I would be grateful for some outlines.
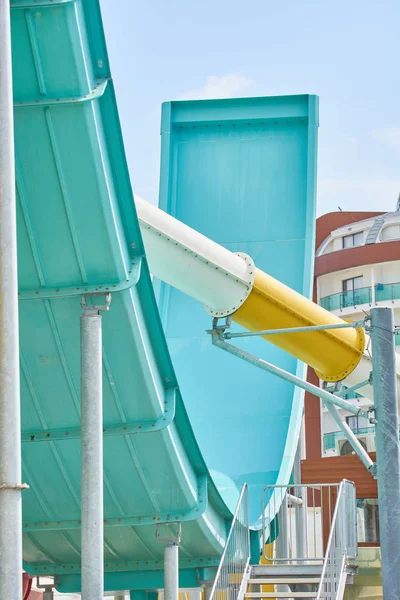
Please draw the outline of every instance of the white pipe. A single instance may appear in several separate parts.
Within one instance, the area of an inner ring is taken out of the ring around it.
[[[241,253],[236,254],[228,250],[137,196],[134,197],[142,235],[151,272],[158,278],[203,303],[212,316],[227,316],[240,307],[249,295],[254,281],[255,269],[252,259]]]

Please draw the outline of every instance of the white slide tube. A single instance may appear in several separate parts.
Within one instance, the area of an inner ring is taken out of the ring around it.
[[[239,308],[247,298],[252,288],[255,274],[255,268],[252,259],[241,253],[235,254],[142,199],[136,195],[135,202],[142,235],[150,268],[154,276],[200,301],[213,316],[227,316]]]
[[[245,254],[239,253],[235,254],[136,195],[135,203],[150,270],[154,276],[203,303],[210,315],[223,317],[232,314],[245,302],[253,288],[255,273],[255,266],[253,260]],[[369,379],[372,363],[367,339],[366,349],[357,367],[343,382],[347,387],[351,387]],[[370,384],[356,390],[368,399],[373,400],[373,390]],[[400,379],[400,356],[396,356],[396,371]],[[400,381],[398,387],[400,408]]]

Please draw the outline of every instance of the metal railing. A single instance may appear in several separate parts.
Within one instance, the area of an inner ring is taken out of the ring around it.
[[[357,555],[357,533],[356,514],[355,510],[356,502],[355,486],[351,481],[343,480],[340,484],[331,525],[331,529],[327,545],[326,550],[319,587],[317,593],[317,600],[340,600],[343,596],[344,588],[346,581],[346,564],[349,559],[355,559]]]
[[[393,301],[400,298],[400,283],[396,282],[397,283],[386,283],[384,284],[380,283],[376,284],[375,289],[375,297],[377,302],[380,301],[391,300]]]
[[[250,540],[248,506],[248,489],[247,484],[244,484],[238,501],[224,549],[211,592],[210,600],[241,600],[244,596],[247,586],[250,557]]]
[[[336,448],[336,439],[344,437],[343,431],[342,430],[334,432],[325,433],[323,437],[324,441],[324,451],[330,450]],[[370,435],[375,433],[375,426],[360,428],[352,430],[355,435],[364,435],[362,434]]]
[[[332,525],[336,500],[339,493],[340,484],[325,484],[313,485],[294,484],[286,486],[266,486],[262,493],[262,522],[263,550],[265,558],[276,564],[323,563],[325,556],[325,551]],[[273,557],[266,554],[266,545],[275,541]],[[356,522],[356,506],[355,501],[349,509]]]
[[[337,310],[353,306],[372,303],[372,287],[365,287],[357,289],[330,295],[320,299],[320,305],[329,311]]]
[[[371,286],[334,294],[321,298],[319,303],[324,308],[329,311],[339,310],[345,308],[353,306],[358,306],[364,304],[372,304],[373,300],[372,287]],[[386,301],[393,301],[400,299],[400,283],[397,282],[393,283],[379,283],[375,285],[375,303]]]

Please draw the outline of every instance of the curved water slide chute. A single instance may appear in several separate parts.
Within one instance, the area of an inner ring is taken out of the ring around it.
[[[24,569],[34,575],[58,575],[60,591],[79,591],[81,566],[80,445],[80,304],[82,293],[112,292],[111,308],[103,316],[103,369],[105,590],[163,588],[163,545],[156,539],[156,523],[181,522],[183,539],[180,548],[180,586],[189,587],[199,586],[198,576],[208,579],[204,569],[218,565],[232,516],[213,483],[190,426],[161,325],[134,206],[97,0],[35,2],[14,0],[11,4],[15,121],[22,432],[22,479],[31,487],[23,493],[23,547]],[[88,297],[91,302],[105,304],[104,296]]]

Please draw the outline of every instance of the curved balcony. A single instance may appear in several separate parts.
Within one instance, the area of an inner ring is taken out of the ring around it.
[[[328,311],[340,310],[347,307],[357,306],[363,304],[372,304],[372,287],[365,287],[346,292],[337,293],[320,299],[320,305]],[[399,291],[399,298],[400,296],[400,289]]]
[[[341,310],[348,307],[355,307],[364,304],[372,304],[373,300],[372,287],[370,286],[345,292],[337,293],[320,299],[320,305],[328,311]],[[377,283],[375,286],[375,302],[400,300],[400,282],[396,282],[394,283]]]

